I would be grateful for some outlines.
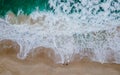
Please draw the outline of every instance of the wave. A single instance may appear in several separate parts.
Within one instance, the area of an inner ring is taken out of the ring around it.
[[[54,58],[55,60],[59,58],[60,59],[55,62],[58,63],[68,63],[75,59],[77,57],[79,58],[77,59],[82,59],[86,57],[93,61],[97,61],[103,63],[116,63],[120,64],[120,18],[119,10],[120,2],[117,0],[89,0],[91,1],[85,0],[49,0],[48,2],[49,8],[53,11],[41,11],[37,8],[28,15],[25,14],[23,10],[19,10],[16,16],[13,12],[8,12],[5,16],[5,18],[0,20],[0,41],[7,39],[11,40],[15,42],[20,46],[20,50],[17,56],[17,57],[21,59],[25,59],[30,53],[36,51],[36,48],[41,47],[50,48],[54,54],[56,58]],[[49,48],[48,51],[48,57],[49,55]]]

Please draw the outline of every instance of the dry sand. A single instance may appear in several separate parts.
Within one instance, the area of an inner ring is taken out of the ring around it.
[[[0,75],[120,75],[120,65],[116,64],[103,64],[95,62],[91,62],[91,61],[85,59],[80,61],[75,61],[68,64],[62,65],[64,64],[55,64],[52,59],[50,59],[44,51],[39,53],[39,52],[34,56],[33,57],[29,56],[24,60],[21,60],[16,57],[17,53],[19,50],[19,46],[11,41],[4,41],[0,42]],[[4,48],[5,44],[7,46],[5,47],[9,47],[8,48]]]

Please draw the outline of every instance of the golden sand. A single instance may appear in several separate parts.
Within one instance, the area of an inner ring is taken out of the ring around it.
[[[17,58],[17,54],[19,50],[19,45],[18,45],[15,43],[9,40],[5,41],[0,42],[0,75],[120,75],[120,65],[118,64],[103,64],[95,62],[92,62],[88,60],[84,59],[80,61],[75,61],[68,64],[57,64],[53,62],[53,58],[52,60],[46,53],[45,50],[40,51],[42,52],[37,51],[37,54],[36,54],[31,57],[32,56],[28,56],[25,60],[21,60]],[[6,45],[6,48],[3,47]],[[52,53],[51,54],[52,56]]]

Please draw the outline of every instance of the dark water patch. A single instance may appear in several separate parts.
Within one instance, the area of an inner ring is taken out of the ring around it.
[[[3,16],[9,11],[11,11],[17,15],[18,11],[21,10],[25,13],[23,14],[29,14],[36,9],[36,6],[39,10],[43,11],[49,9],[48,6],[48,0],[0,0],[0,15]]]

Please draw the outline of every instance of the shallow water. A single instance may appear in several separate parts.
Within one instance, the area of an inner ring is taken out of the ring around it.
[[[60,74],[65,75],[79,75],[77,74],[88,75],[119,75],[120,73],[120,64],[109,64],[111,63],[105,64],[97,63],[93,62],[88,59],[78,60],[77,58],[73,59],[75,60],[73,61],[68,64],[56,64],[53,60],[53,58],[52,60],[48,54],[54,55],[50,53],[55,53],[49,50],[51,49],[44,48],[38,49],[35,51],[34,50],[34,54],[29,54],[29,56],[24,60],[18,59],[16,56],[19,51],[19,45],[16,45],[17,43],[7,40],[8,41],[5,41],[1,43],[0,44],[0,75],[35,75],[33,74],[38,75],[40,74],[45,75],[62,75]],[[2,47],[5,46],[5,43],[7,47],[5,48]],[[52,58],[54,57],[53,55]]]
[[[12,0],[13,5],[7,4],[8,3],[3,1],[1,13],[4,18],[1,18],[0,23],[0,41],[6,40],[7,39],[11,40],[19,45],[20,48],[18,53],[16,56],[21,59],[26,59],[27,56],[32,52],[36,51],[36,48],[42,47],[49,48],[47,51],[44,52],[48,52],[48,56],[49,54],[49,49],[51,49],[50,54],[52,52],[54,57],[50,57],[57,63],[68,63],[72,61],[76,58],[80,60],[87,57],[89,59],[93,61],[95,61],[103,63],[115,63],[119,64],[120,62],[120,12],[119,14],[120,6],[120,2],[117,0],[89,0],[91,1],[85,0],[78,0],[80,1],[72,0],[52,0],[46,1],[41,4],[40,0],[34,4],[34,0],[33,2],[33,6],[31,6],[31,1],[26,3],[22,6],[23,1],[15,1],[18,3],[13,3],[14,0]],[[49,9],[47,9],[46,3],[48,5]],[[8,46],[4,45],[5,49]],[[47,11],[41,11],[45,9]],[[16,8],[14,4],[18,5],[16,6]],[[26,8],[28,8],[29,6],[30,10]]]

